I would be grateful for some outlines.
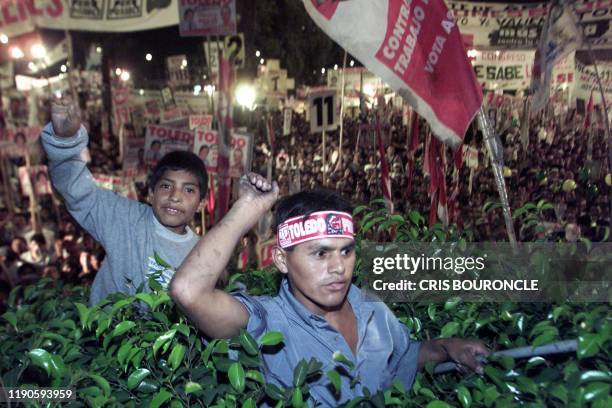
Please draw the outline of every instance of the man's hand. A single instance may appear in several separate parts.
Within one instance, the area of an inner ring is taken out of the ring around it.
[[[279,192],[279,188],[276,182],[270,183],[263,176],[251,172],[241,177],[240,182],[240,195],[239,202],[248,204],[251,207],[255,206],[255,209],[262,212],[266,212],[274,205],[278,198]]]
[[[441,342],[441,346],[446,350],[450,360],[454,361],[458,366],[459,371],[464,372],[473,371],[481,375],[483,371],[483,365],[479,358],[486,357],[489,353],[489,351],[482,342],[478,341],[455,338],[450,338]]]
[[[429,362],[440,363],[446,361],[454,361],[458,366],[459,371],[463,372],[474,371],[480,375],[483,371],[483,365],[480,359],[488,355],[489,351],[482,342],[478,341],[454,338],[427,341],[422,343],[418,357],[418,365],[419,369],[423,367]]]
[[[63,100],[61,101],[53,102],[51,109],[51,119],[54,132],[57,136],[66,138],[74,136],[79,130],[81,123],[78,107],[69,100]]]

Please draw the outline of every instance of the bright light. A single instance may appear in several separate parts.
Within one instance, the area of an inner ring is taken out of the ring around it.
[[[34,62],[29,62],[28,64],[28,68],[33,72],[37,72],[38,70],[38,68]]]
[[[471,49],[467,51],[467,56],[470,58],[476,58],[478,53],[478,51],[474,49]]]
[[[323,67],[321,70],[321,74],[324,75],[326,71],[327,70]]]
[[[334,64],[334,70],[338,70],[338,64]]]
[[[241,84],[236,88],[235,93],[236,100],[238,104],[250,110],[253,109],[256,96],[255,89],[251,86],[247,84]]]
[[[63,73],[67,72],[67,66],[64,64],[62,64],[60,68],[60,71]]]
[[[45,57],[46,53],[46,50],[44,46],[40,44],[34,44],[31,48],[31,52],[33,57],[37,59],[41,59]]]
[[[355,63],[355,61],[353,60],[351,60],[349,65],[351,66],[349,67],[353,67]]]
[[[5,44],[7,44],[9,40],[8,36],[6,34],[2,33],[1,35],[0,33],[0,43]]]
[[[260,60],[260,64],[263,65],[265,61],[264,58],[261,58]]]
[[[144,89],[140,89],[139,91],[139,95],[141,96],[144,95]]]
[[[363,92],[367,95],[371,97],[374,97],[376,94],[376,90],[372,84],[366,83],[363,87]]]
[[[98,53],[102,53],[102,48],[99,46],[96,47],[96,52]]]
[[[181,63],[181,67],[186,67],[187,65],[187,60],[185,59],[183,59]]]
[[[197,96],[201,93],[202,89],[202,86],[198,84],[194,86],[193,91],[194,95]]]
[[[255,55],[258,59],[261,55],[261,53],[258,49],[255,53]]]
[[[215,90],[215,87],[216,86],[208,84],[210,85],[206,85],[204,88],[205,93],[209,96],[212,96]]]
[[[152,59],[152,54],[148,53],[145,56],[145,60],[147,61],[151,61]]]
[[[120,76],[122,73],[122,72],[121,68],[116,68],[115,73],[116,76]]]
[[[19,47],[15,46],[11,48],[10,49],[10,53],[11,57],[15,59],[19,59],[24,57],[24,53],[23,52]]]
[[[123,81],[128,81],[130,78],[130,73],[127,71],[123,71],[120,76],[120,79]]]
[[[56,90],[55,93],[55,95],[57,99],[61,99],[62,95],[62,92],[60,90]]]
[[[500,51],[496,50],[498,51],[495,51],[495,55],[498,56],[500,55]]]

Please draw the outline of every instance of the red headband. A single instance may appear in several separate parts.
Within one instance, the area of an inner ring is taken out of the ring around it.
[[[354,232],[352,216],[346,212],[328,211],[321,211],[310,214],[308,217],[300,216],[288,219],[279,225],[277,233],[277,243],[279,247],[284,248],[291,247],[298,244],[316,239],[327,238],[347,238],[354,239]]]

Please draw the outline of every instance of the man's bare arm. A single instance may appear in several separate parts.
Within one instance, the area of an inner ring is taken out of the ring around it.
[[[482,363],[478,361],[478,356],[487,356],[489,352],[482,342],[455,338],[448,338],[446,339],[439,339],[426,341],[421,344],[419,351],[417,365],[419,370],[423,368],[429,362],[439,363],[450,360],[459,364],[460,370],[465,371],[465,368],[476,372],[481,373],[483,369]]]
[[[270,183],[262,177],[253,172],[240,179],[240,197],[219,224],[210,230],[195,246],[179,268],[170,284],[170,293],[175,301],[200,330],[211,338],[228,338],[239,333],[240,329],[246,327],[249,316],[245,307],[238,301],[222,290],[216,289],[215,285],[228,263],[235,247],[242,236],[246,234],[271,207],[276,202],[278,195],[278,185]]]

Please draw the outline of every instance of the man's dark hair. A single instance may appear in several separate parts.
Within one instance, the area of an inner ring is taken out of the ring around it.
[[[182,170],[186,171],[193,175],[198,179],[198,183],[200,194],[200,200],[206,196],[208,184],[208,175],[203,161],[194,153],[187,151],[174,151],[164,155],[154,168],[149,179],[149,189],[153,190],[159,180],[167,170],[177,171]]]
[[[45,247],[46,245],[46,240],[43,234],[41,233],[37,233],[33,235],[32,236],[30,240],[37,243],[42,247]]]
[[[276,231],[279,225],[289,218],[300,216],[308,217],[313,213],[321,211],[337,211],[352,214],[353,209],[350,201],[339,193],[335,191],[327,189],[316,189],[303,191],[289,196],[281,200],[277,205],[275,210],[273,228]],[[285,249],[292,250],[293,246]]]

